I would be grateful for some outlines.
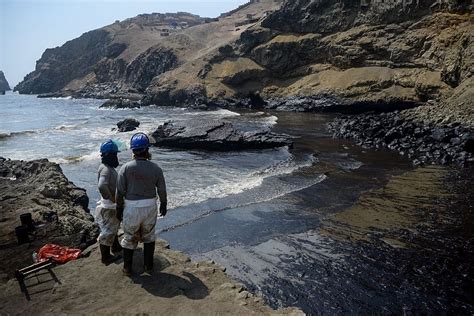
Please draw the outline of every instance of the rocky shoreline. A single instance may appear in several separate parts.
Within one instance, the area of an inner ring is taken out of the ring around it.
[[[443,126],[438,125],[424,124],[407,119],[406,120],[399,111],[385,113],[369,113],[353,116],[344,116],[337,118],[328,125],[334,137],[347,138],[355,140],[357,144],[369,148],[388,148],[396,151],[412,160],[414,166],[425,164],[439,164],[443,165],[454,164],[462,166],[474,163],[474,130],[456,123]]]
[[[32,253],[47,243],[57,243],[65,246],[84,249],[95,242],[98,235],[98,229],[88,208],[89,200],[85,190],[77,187],[65,177],[60,166],[45,159],[30,161],[19,161],[0,158],[0,257],[2,264],[0,268],[0,275],[2,280],[10,278],[14,270],[32,264]],[[37,228],[29,235],[30,243],[19,245],[15,235],[15,227],[20,225],[19,215],[30,212]]]
[[[60,166],[45,159],[30,161],[18,161],[0,158],[0,259],[2,263],[0,270],[0,311],[9,314],[58,314],[97,313],[101,314],[162,312],[168,314],[197,314],[201,315],[216,314],[275,315],[304,315],[298,308],[272,309],[258,296],[249,292],[243,285],[235,282],[227,276],[225,268],[213,262],[193,262],[183,253],[169,249],[169,244],[163,240],[157,240],[155,255],[155,273],[143,275],[143,249],[135,250],[134,267],[135,275],[130,279],[122,275],[122,260],[105,267],[101,262],[98,246],[94,245],[98,234],[98,228],[89,212],[88,206],[89,200],[85,190],[77,187],[64,176]],[[37,273],[32,277],[25,280],[28,294],[22,293],[12,273],[17,269],[23,268],[33,263],[32,253],[48,242],[83,249],[83,256],[77,260],[53,268],[54,279],[49,273]],[[20,225],[19,215],[27,212],[31,213],[36,229],[29,236],[30,242],[19,245],[15,237],[15,227]]]

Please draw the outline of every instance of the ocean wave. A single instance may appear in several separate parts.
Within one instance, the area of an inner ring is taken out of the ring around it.
[[[240,114],[226,109],[219,109],[219,110],[208,112],[209,114],[216,115],[224,117],[227,117],[240,116]]]
[[[53,97],[47,98],[50,100],[70,100],[74,98],[71,96],[67,96],[65,97]]]
[[[231,195],[241,193],[261,185],[264,179],[263,177],[255,177],[251,178],[245,178],[235,181],[226,181],[206,187],[188,191],[181,192],[180,194],[173,195],[170,200],[169,207],[172,208],[200,203],[213,198],[222,198]]]
[[[210,186],[189,191],[185,191],[172,196],[169,207],[172,208],[200,203],[210,199],[221,198],[231,195],[235,195],[260,186],[266,178],[277,176],[287,175],[292,173],[299,169],[312,166],[315,161],[312,155],[301,162],[296,162],[293,157],[287,159],[276,163],[259,171],[240,176],[236,179],[221,182]]]
[[[64,124],[57,126],[53,128],[55,130],[64,131],[77,129],[79,127],[84,125],[88,123],[89,120],[85,120],[81,122],[76,124],[69,124],[71,125]]]
[[[53,162],[54,162],[58,164],[72,164],[84,161],[89,161],[96,160],[100,159],[100,154],[98,150],[88,154],[80,156],[71,156],[63,158],[53,158],[49,160]]]
[[[226,109],[218,109],[220,110],[211,111],[207,111],[189,112],[185,113],[186,115],[191,116],[216,116],[220,118],[233,117],[240,116],[240,114]]]
[[[272,116],[268,116],[263,119],[262,118],[262,123],[272,126],[277,124],[278,118],[276,116],[270,115]]]
[[[4,133],[0,133],[0,140],[14,137],[24,135],[35,134],[41,132],[41,130],[27,130],[23,131],[15,132]]]
[[[227,206],[214,209],[207,209],[196,213],[193,217],[177,223],[165,227],[156,232],[157,234],[174,230],[181,227],[191,224],[214,213],[242,207],[247,207],[253,205],[270,201],[284,196],[291,193],[300,191],[322,182],[328,178],[325,174],[321,174],[305,180],[300,183],[277,188],[268,192],[257,192],[252,196],[245,198],[246,202],[230,203]]]
[[[284,160],[278,162],[261,170],[255,172],[250,175],[252,176],[265,176],[265,177],[281,175],[290,174],[294,172],[299,169],[307,167],[311,167],[317,160],[313,155],[309,155],[302,161],[298,163],[295,160],[294,156],[290,156],[290,157]]]
[[[0,133],[0,140],[16,137],[26,135],[31,135],[43,133],[51,131],[62,131],[73,130],[78,128],[83,125],[87,124],[88,120],[86,120],[76,124],[67,125],[65,124],[61,125],[51,128],[46,128],[34,130],[28,130],[13,132]]]
[[[278,120],[278,116],[270,115],[266,113],[262,112],[258,112],[256,113],[246,113],[242,116],[241,117],[236,119],[234,118],[237,122],[241,122],[245,124],[249,124],[249,123],[258,125],[260,127],[264,126],[265,127],[270,127],[270,128],[277,124]]]

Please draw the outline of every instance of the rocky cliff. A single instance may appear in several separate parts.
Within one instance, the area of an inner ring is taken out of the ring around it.
[[[62,46],[46,50],[36,64],[36,69],[25,77],[23,81],[16,86],[15,90],[25,94],[33,94],[48,93],[60,91],[81,92],[92,94],[112,94],[118,91],[142,91],[153,77],[176,66],[178,59],[172,50],[161,45],[170,35],[186,28],[205,23],[206,19],[186,13],[166,14],[153,13],[140,15],[134,18],[116,22],[108,26],[85,33],[80,37],[67,42]]]
[[[23,81],[14,88],[17,92],[28,94],[71,95],[79,97],[110,97],[144,93],[154,79],[167,72],[179,68],[191,71],[200,70],[203,65],[200,59],[224,45],[237,40],[241,33],[254,24],[268,11],[278,9],[280,1],[268,0],[250,2],[238,9],[225,14],[218,19],[202,18],[198,16],[181,12],[173,14],[145,14],[89,32],[56,48],[46,50],[41,58],[37,63],[35,71],[27,75]],[[193,88],[199,78],[191,73],[189,87]]]
[[[223,105],[265,106],[274,109],[308,111],[356,111],[405,109],[423,104],[435,105],[434,112],[441,108],[446,109],[437,115],[437,120],[452,116],[452,121],[461,121],[474,107],[471,95],[473,90],[472,73],[474,58],[472,5],[470,1],[397,1],[393,2],[373,1],[348,1],[301,0],[285,2],[281,8],[244,31],[237,40],[220,47],[194,63],[202,66],[198,69],[180,67],[155,79],[147,90],[148,96],[144,99],[145,103],[167,104],[198,103],[215,103]],[[412,110],[413,116],[422,119],[431,117],[424,110]]]
[[[110,96],[136,92],[135,97],[143,96],[142,104],[177,105],[197,105],[208,104],[265,107],[282,110],[363,112],[369,110],[383,110],[404,109],[424,104],[435,105],[462,116],[473,108],[472,97],[473,41],[474,27],[471,0],[405,0],[385,2],[380,0],[304,0],[288,1],[260,0],[253,1],[214,20],[207,20],[184,14],[178,14],[180,21],[186,17],[194,22],[165,24],[179,26],[175,29],[163,29],[162,15],[157,23],[154,15],[141,16],[94,31],[100,48],[89,49],[78,57],[72,54],[62,54],[71,42],[52,51],[61,58],[52,57],[52,52],[47,51],[38,63],[36,71],[29,75],[16,89],[24,93],[61,91],[78,96]],[[81,60],[82,69],[59,78],[49,76],[60,68],[64,74],[66,62],[71,63]],[[78,39],[87,48],[86,40],[92,36],[87,33]],[[426,115],[414,109],[410,115],[419,118]],[[62,60],[58,67],[52,66],[58,60]]]
[[[381,103],[422,102],[439,99],[452,94],[453,90],[472,76],[473,62],[473,20],[470,8],[462,1],[452,1],[438,5],[431,1],[418,1],[408,4],[384,5],[378,1],[301,1],[286,1],[282,9],[272,14],[259,25],[247,31],[230,47],[221,50],[206,67],[206,79],[210,84],[215,83],[213,91],[207,91],[210,98],[221,96],[231,97],[258,94],[264,98],[295,96],[328,96],[337,97],[338,103],[361,104],[369,102]]]
[[[7,80],[6,79],[4,74],[3,71],[0,71],[0,91],[6,91],[10,90],[10,87]]]

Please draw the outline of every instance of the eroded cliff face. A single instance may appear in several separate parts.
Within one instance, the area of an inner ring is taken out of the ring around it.
[[[143,14],[84,34],[60,47],[46,50],[32,73],[28,74],[25,78],[15,89],[21,93],[56,95],[71,95],[77,97],[131,97],[138,98],[151,84],[153,80],[176,69],[184,69],[187,79],[187,87],[194,91],[199,78],[198,73],[207,58],[215,53],[216,49],[238,39],[241,33],[257,23],[267,11],[273,11],[280,7],[280,0],[260,0],[250,2],[237,9],[223,15],[218,19],[202,18],[198,16],[181,12],[174,14]],[[169,80],[160,89],[173,86],[173,80]]]
[[[471,0],[403,0],[390,2],[378,0],[303,0],[289,1],[261,0],[251,2],[214,20],[204,20],[188,14],[166,15],[143,15],[93,31],[102,34],[100,44],[90,48],[83,54],[61,54],[71,43],[51,51],[38,62],[37,70],[28,76],[16,89],[26,93],[52,92],[57,90],[80,97],[105,97],[134,93],[137,98],[143,96],[142,104],[197,106],[209,104],[251,106],[264,106],[275,109],[308,111],[337,110],[349,105],[353,112],[374,109],[380,105],[384,110],[399,109],[422,104],[456,104],[465,112],[474,105],[466,98],[472,90],[473,48],[474,23]],[[86,66],[79,69],[70,70],[69,65],[76,62]],[[174,25],[174,30],[165,29],[164,25]]]
[[[3,71],[0,71],[0,91],[9,91],[10,89],[10,87],[7,80],[6,79],[4,74]]]
[[[58,47],[46,50],[36,65],[36,69],[25,77],[23,81],[16,86],[14,90],[27,94],[50,93],[60,91],[68,91],[79,96],[92,96],[96,94],[111,94],[121,91],[143,91],[154,76],[177,66],[177,57],[171,48],[161,46],[161,42],[165,40],[172,32],[204,23],[206,20],[198,16],[185,13],[169,14],[155,14],[145,14],[110,25],[103,28],[91,31]]]
[[[337,32],[345,31],[352,27],[362,24],[374,25],[400,23],[407,21],[419,19],[436,11],[453,12],[460,12],[469,10],[470,1],[462,0],[408,0],[392,1],[370,0],[341,0],[337,1],[325,0],[296,0],[294,1],[286,1],[282,9],[268,17],[261,25],[265,27],[279,30],[283,32],[329,34]]]
[[[107,55],[107,46],[113,41],[106,30],[96,30],[85,33],[77,39],[66,42],[63,46],[46,50],[37,62],[35,70],[23,79],[13,90],[26,94],[35,94],[49,92],[53,92],[61,89],[73,79],[84,77],[92,71],[95,64]]]
[[[473,28],[472,5],[467,1],[402,1],[398,4],[383,4],[379,1],[351,1],[299,0],[284,2],[281,8],[272,13],[264,14],[264,18],[246,28],[237,39],[225,43],[190,63],[178,67],[155,78],[147,89],[147,94],[143,100],[145,104],[176,105],[191,105],[208,104],[250,106],[265,106],[272,109],[307,111],[337,111],[358,112],[380,108],[384,110],[403,109],[428,102],[442,104],[453,95],[466,96],[456,89],[472,90],[471,80],[473,65]],[[473,107],[472,101],[455,99],[463,108],[462,112]]]
[[[340,104],[392,103],[417,103],[440,100],[451,95],[456,88],[472,76],[473,62],[473,44],[474,24],[469,3],[465,1],[404,1],[412,4],[383,5],[375,1],[318,1],[302,0],[285,2],[282,9],[270,15],[259,25],[243,33],[241,37],[226,49],[219,50],[214,58],[204,67],[208,98],[237,98],[256,93],[265,99],[284,98],[290,96],[335,97]],[[272,107],[276,102],[269,102]]]

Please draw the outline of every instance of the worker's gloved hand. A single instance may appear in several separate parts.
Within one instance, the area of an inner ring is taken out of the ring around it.
[[[160,216],[164,216],[163,217],[167,214],[167,203],[160,203]]]
[[[122,207],[117,206],[116,209],[116,216],[119,221],[122,221],[123,219],[123,214],[124,208]]]

